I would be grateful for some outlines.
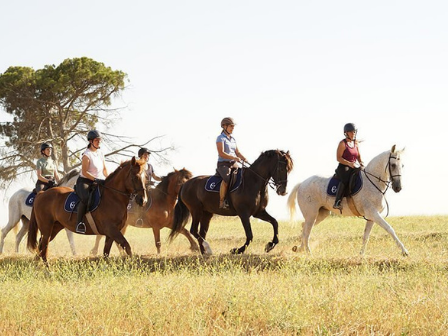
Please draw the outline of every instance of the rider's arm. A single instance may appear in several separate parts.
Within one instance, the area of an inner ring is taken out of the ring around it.
[[[92,182],[95,178],[88,170],[90,164],[90,160],[87,155],[83,155],[82,160],[82,175],[87,178],[92,180]]]
[[[103,160],[103,175],[106,177],[109,175],[106,165],[104,158]]]
[[[358,143],[356,141],[356,145],[358,150],[358,156],[357,160],[362,168],[363,166],[364,168],[364,164],[362,160],[360,151]]]
[[[155,180],[160,182],[161,181],[163,180],[153,172],[152,174],[152,178]]]
[[[241,158],[242,161],[247,162],[247,160],[243,154],[239,151],[238,147],[237,146],[235,153],[236,151],[237,156],[240,158]]]

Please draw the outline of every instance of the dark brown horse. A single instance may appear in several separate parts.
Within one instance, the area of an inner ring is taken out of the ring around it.
[[[135,194],[139,205],[143,206],[147,201],[143,171],[145,162],[132,157],[132,160],[124,162],[111,174],[107,177],[101,189],[102,197],[97,209],[91,213],[98,232],[106,237],[104,252],[105,257],[109,255],[113,241],[122,246],[128,255],[132,255],[131,247],[120,231],[124,227],[127,216],[127,207],[131,194]],[[38,250],[38,255],[46,263],[48,244],[64,227],[74,232],[76,225],[76,215],[64,210],[64,203],[73,189],[66,187],[56,187],[40,193],[36,197],[31,215],[27,246],[30,251]],[[88,224],[86,234],[92,235],[96,234]],[[41,238],[37,247],[37,229],[41,232]]]
[[[181,188],[174,213],[173,225],[170,239],[174,238],[186,224],[191,212],[192,220],[190,232],[197,238],[202,254],[211,254],[211,249],[205,240],[210,221],[214,214],[225,216],[240,216],[246,235],[246,240],[243,246],[230,250],[234,254],[244,253],[253,238],[250,220],[250,216],[269,222],[273,226],[274,234],[273,240],[266,245],[265,249],[266,253],[273,249],[278,242],[278,221],[266,212],[268,201],[268,185],[272,179],[278,195],[286,195],[287,177],[293,166],[293,162],[288,152],[277,150],[271,150],[262,153],[256,161],[249,167],[243,168],[242,177],[242,185],[230,194],[229,200],[231,204],[229,209],[219,209],[219,193],[205,191],[205,184],[210,176],[198,176],[186,182]]]
[[[124,236],[128,224],[129,225],[140,228],[152,228],[154,236],[155,244],[157,249],[157,253],[161,253],[161,247],[160,230],[165,227],[171,229],[173,216],[173,212],[181,186],[188,180],[192,178],[192,173],[184,168],[170,173],[166,176],[162,177],[162,181],[158,184],[156,188],[147,188],[148,199],[148,203],[147,207],[137,207],[133,200],[131,208],[128,211],[128,215],[126,225],[121,231]],[[190,241],[190,249],[194,251],[200,250],[195,239],[184,227],[180,232]],[[95,244],[90,254],[96,255],[98,252],[99,242],[103,236],[97,236]]]

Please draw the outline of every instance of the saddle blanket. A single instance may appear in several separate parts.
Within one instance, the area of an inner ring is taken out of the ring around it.
[[[72,213],[77,213],[78,206],[79,202],[79,198],[77,194],[75,192],[71,192],[68,196],[64,204],[64,207],[65,211]],[[88,210],[90,212],[94,211],[99,205],[101,197],[99,188],[95,188],[97,189],[94,192],[93,201],[91,205]]]
[[[25,205],[32,207],[36,196],[36,193],[32,192],[27,196],[27,197],[25,201]]]
[[[222,180],[222,179],[219,175],[216,175],[209,177],[205,185],[205,189],[206,191],[215,192],[219,192]],[[236,176],[236,180],[234,184],[231,186],[230,191],[231,192],[235,191],[241,184],[242,182],[242,169],[238,169]]]
[[[340,181],[337,177],[333,176],[330,180],[328,185],[327,188],[327,194],[330,196],[336,196],[338,185]],[[362,187],[363,183],[363,182],[361,178],[361,174],[356,174],[354,185],[351,191],[350,191],[346,189],[346,193],[352,195],[354,195],[358,193]]]

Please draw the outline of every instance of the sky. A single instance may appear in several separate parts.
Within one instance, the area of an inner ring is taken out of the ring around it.
[[[177,149],[169,155],[170,164],[162,164],[152,156],[151,160],[158,175],[165,175],[173,170],[185,167],[197,175],[214,175],[217,157],[215,141],[220,132],[220,120],[225,117],[233,117],[237,124],[234,134],[240,150],[251,163],[263,152],[272,149],[289,150],[296,165],[289,176],[288,191],[311,175],[332,176],[336,167],[336,148],[343,135],[343,125],[351,121],[357,125],[362,159],[366,162],[395,145],[405,149],[402,192],[396,194],[391,190],[385,195],[389,205],[389,216],[448,214],[447,148],[446,123],[448,80],[448,3],[444,1],[213,1],[78,1],[74,2],[17,0],[2,3],[0,74],[10,66],[28,66],[36,70],[50,64],[58,65],[65,59],[85,56],[128,74],[128,87],[114,104],[124,107],[121,121],[108,132],[135,137],[137,143],[160,136],[159,140],[150,143],[149,148],[155,150],[172,145]],[[278,219],[288,219],[287,198],[270,191],[269,213]],[[0,219],[7,224],[7,198],[17,189],[0,192]],[[35,181],[27,180],[19,183],[31,188]],[[9,117],[0,110],[2,122]]]

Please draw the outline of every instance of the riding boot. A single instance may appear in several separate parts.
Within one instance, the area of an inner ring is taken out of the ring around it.
[[[86,226],[84,222],[83,223],[83,218],[85,214],[87,205],[84,202],[80,201],[78,206],[77,219],[77,223],[78,223],[76,227],[76,233],[85,234],[86,232]]]
[[[228,184],[224,181],[222,181],[220,188],[220,201],[219,208],[224,209],[228,209],[229,207],[229,205],[226,199],[225,200],[228,188]]]
[[[341,204],[345,188],[345,184],[341,182],[340,181],[337,189],[335,202],[333,206],[334,209],[338,209],[342,211],[342,204]]]

